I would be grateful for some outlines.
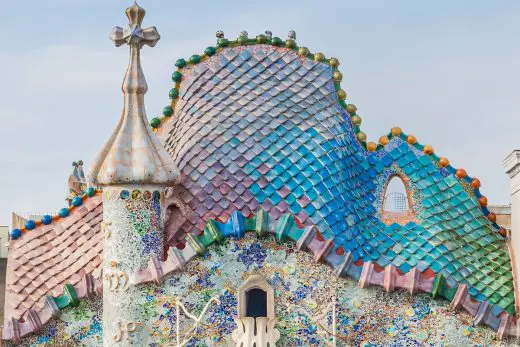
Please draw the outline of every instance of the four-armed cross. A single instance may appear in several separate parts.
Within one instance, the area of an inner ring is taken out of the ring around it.
[[[141,28],[142,21],[145,15],[146,11],[135,3],[131,7],[127,8],[125,12],[129,21],[128,27],[124,29],[118,26],[114,27],[110,37],[114,42],[117,47],[118,47],[126,43],[131,46],[138,45],[141,49],[145,44],[154,47],[160,38],[160,36],[157,30],[154,26],[145,29]]]

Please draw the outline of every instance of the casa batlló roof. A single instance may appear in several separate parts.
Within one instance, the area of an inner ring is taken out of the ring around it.
[[[367,141],[356,106],[347,102],[347,94],[341,87],[342,76],[338,60],[299,46],[293,31],[285,41],[268,33],[251,38],[243,31],[236,40],[229,40],[219,31],[217,46],[206,48],[202,54],[179,60],[171,77],[173,85],[162,117],[152,118],[150,126],[139,123],[139,137],[148,139],[147,146],[160,154],[149,158],[161,171],[153,178],[158,185],[176,183],[167,193],[167,203],[170,211],[165,232],[170,251],[167,260],[152,263],[132,280],[139,283],[162,280],[158,277],[180,269],[186,261],[203,253],[210,244],[228,236],[242,237],[246,231],[275,234],[280,240],[293,239],[298,247],[313,252],[316,261],[322,261],[335,268],[337,276],[349,276],[359,281],[361,287],[378,284],[390,291],[400,287],[413,293],[421,291],[450,300],[454,308],[464,308],[475,316],[475,322],[489,325],[503,336],[516,334],[515,303],[512,269],[505,231],[495,223],[496,216],[487,209],[487,199],[480,192],[480,181],[450,164],[447,158],[436,155],[432,146],[422,144],[413,136],[396,127],[376,143]],[[101,293],[100,269],[103,253],[102,204],[99,192],[91,188],[84,195],[72,199],[72,206],[61,210],[57,216],[44,216],[41,221],[29,221],[24,229],[13,230],[8,264],[5,338],[13,339],[38,330],[64,307],[76,305],[79,299]],[[406,223],[385,224],[381,217],[382,189],[392,175],[404,176],[413,188],[413,218]],[[112,137],[94,168],[94,175],[104,165],[115,142]],[[124,162],[120,172],[134,173],[129,156]],[[102,184],[119,183],[116,176],[100,178]],[[154,131],[166,150],[158,149]],[[132,119],[142,121],[142,113]]]

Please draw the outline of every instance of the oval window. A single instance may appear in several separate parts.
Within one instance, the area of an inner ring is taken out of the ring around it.
[[[383,192],[383,196],[381,209],[382,213],[382,219],[385,224],[390,224],[397,223],[403,225],[414,220],[414,212],[412,206],[411,195],[408,188],[407,178],[404,179],[397,175],[395,175],[390,177]]]

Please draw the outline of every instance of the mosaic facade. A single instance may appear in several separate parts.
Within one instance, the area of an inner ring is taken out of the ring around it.
[[[454,312],[447,301],[431,299],[427,294],[421,294],[412,296],[403,291],[388,293],[379,288],[361,289],[352,279],[336,278],[330,268],[322,264],[316,264],[309,253],[296,251],[292,242],[280,243],[269,237],[260,240],[253,234],[248,234],[244,239],[238,240],[229,239],[222,244],[210,248],[205,255],[190,262],[182,273],[173,274],[166,279],[163,286],[147,285],[143,287],[146,299],[139,304],[142,310],[142,320],[147,323],[147,327],[136,326],[129,335],[145,337],[151,334],[156,343],[149,346],[175,345],[176,323],[174,297],[179,298],[193,315],[198,315],[212,297],[217,297],[220,304],[210,304],[202,326],[197,330],[188,346],[232,346],[231,333],[237,326],[233,319],[237,313],[237,289],[250,275],[259,274],[268,280],[275,293],[275,308],[278,319],[277,328],[281,332],[280,346],[326,346],[327,332],[332,332],[332,316],[329,312],[320,322],[313,322],[303,313],[302,308],[312,314],[317,315],[337,296],[337,346],[509,346],[513,341],[509,339],[499,342],[495,332],[488,328],[473,325],[471,316],[463,312]],[[52,323],[43,334],[25,341],[25,345],[50,345],[58,341],[73,341],[76,345],[101,346],[100,338],[101,332],[99,301],[88,301],[79,307],[66,310],[58,321]],[[183,314],[181,318],[181,331],[186,331],[191,321]]]

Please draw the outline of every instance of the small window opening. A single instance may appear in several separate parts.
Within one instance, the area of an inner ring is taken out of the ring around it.
[[[267,317],[267,292],[259,288],[252,288],[246,292],[246,316],[254,318],[263,317]]]
[[[402,179],[398,176],[394,176],[388,183],[385,192],[383,204],[383,211],[392,212],[401,212],[410,210],[408,195],[406,187]]]

